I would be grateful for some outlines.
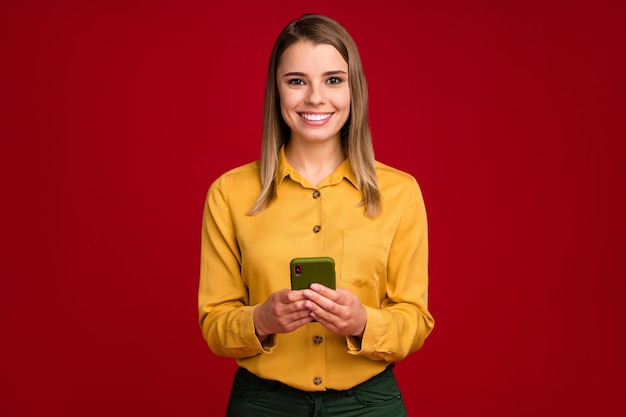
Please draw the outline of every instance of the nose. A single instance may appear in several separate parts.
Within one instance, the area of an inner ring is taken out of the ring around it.
[[[325,101],[324,91],[323,86],[316,84],[310,84],[309,87],[308,93],[306,97],[306,103],[314,105],[323,104]]]

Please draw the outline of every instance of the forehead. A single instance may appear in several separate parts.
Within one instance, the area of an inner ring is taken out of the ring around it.
[[[342,70],[347,72],[349,66],[340,53],[332,45],[316,43],[309,41],[300,41],[293,44],[286,49],[281,57],[277,67],[279,72],[290,72],[294,71],[303,72],[312,72],[310,73]]]

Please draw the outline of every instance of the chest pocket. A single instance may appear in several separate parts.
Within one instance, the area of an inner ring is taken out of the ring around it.
[[[343,231],[343,254],[341,268],[341,280],[358,287],[377,287],[380,280],[386,280],[387,250],[383,237],[380,233],[369,231]]]

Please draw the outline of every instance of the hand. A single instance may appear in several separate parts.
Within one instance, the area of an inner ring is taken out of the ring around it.
[[[354,336],[361,337],[364,331],[367,319],[367,314],[365,308],[361,303],[358,297],[346,289],[341,289],[333,290],[319,284],[312,284],[310,289],[304,290],[303,295],[309,300],[305,303],[305,307],[310,310],[310,318],[316,320],[333,333],[345,336]]]
[[[307,299],[303,296],[304,290],[294,291],[285,289],[271,294],[265,302],[255,307],[253,314],[253,319],[257,335],[262,342],[271,334],[288,333],[312,321],[309,310],[305,306]]]

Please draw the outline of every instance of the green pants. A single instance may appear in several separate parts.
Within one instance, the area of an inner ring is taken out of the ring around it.
[[[389,365],[385,371],[365,382],[345,391],[330,390],[322,392],[311,392],[301,391],[276,381],[271,381],[259,378],[243,368],[239,368],[236,373],[231,391],[226,417],[346,417],[407,417],[407,412],[397,382],[393,373],[393,365]]]

